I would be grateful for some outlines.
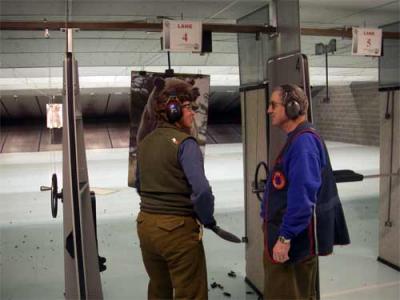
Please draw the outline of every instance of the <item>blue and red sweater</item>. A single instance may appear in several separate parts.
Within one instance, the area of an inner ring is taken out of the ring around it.
[[[288,182],[287,197],[287,209],[280,227],[280,234],[286,238],[291,239],[297,235],[307,227],[311,219],[313,208],[316,203],[318,191],[321,185],[321,171],[326,165],[326,158],[321,143],[315,135],[307,132],[302,134],[295,138],[288,148],[283,154],[281,158],[283,165],[284,174],[288,174],[286,180]],[[261,206],[261,217],[265,219],[265,209],[268,196],[272,186],[271,180],[269,180]],[[288,139],[291,139],[294,132],[288,133]]]
[[[292,241],[289,253],[289,264],[314,255],[326,255],[331,253],[334,245],[344,245],[350,243],[349,235],[328,154],[325,144],[310,123],[306,122],[299,125],[293,132],[289,133],[287,141],[278,157],[268,178],[261,209],[261,216],[264,220],[265,248],[267,257],[271,258],[272,249],[280,235]]]

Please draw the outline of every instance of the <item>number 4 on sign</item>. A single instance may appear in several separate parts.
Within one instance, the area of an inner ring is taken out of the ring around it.
[[[183,33],[185,34],[183,35],[182,40],[184,40],[186,43],[188,41],[188,37],[187,33]]]

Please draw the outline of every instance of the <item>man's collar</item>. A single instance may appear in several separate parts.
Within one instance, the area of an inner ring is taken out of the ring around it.
[[[310,123],[306,120],[304,121],[303,121],[297,125],[294,129],[287,134],[288,137],[292,136],[295,132],[301,131],[303,129],[311,127],[311,123]]]
[[[159,120],[157,126],[159,128],[171,128],[185,133],[190,134],[190,132],[187,132],[189,131],[182,128],[177,127],[175,124],[172,124],[163,120]]]

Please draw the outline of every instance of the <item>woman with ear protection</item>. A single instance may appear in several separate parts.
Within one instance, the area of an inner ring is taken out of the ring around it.
[[[308,99],[303,90],[294,84],[275,87],[272,92],[267,112],[273,125],[287,133],[287,140],[276,160],[268,178],[261,209],[261,214],[265,241],[264,258],[265,279],[264,284],[264,299],[306,299],[311,300],[317,297],[316,280],[318,264],[317,256],[331,254],[335,245],[345,245],[350,243],[348,232],[329,158],[325,144],[319,134],[307,120]]]
[[[159,81],[156,93],[156,110],[158,119],[156,129],[145,136],[138,144],[137,161],[137,178],[136,187],[141,198],[139,214],[137,218],[137,228],[143,260],[145,267],[150,279],[148,287],[148,299],[208,299],[206,262],[202,239],[202,224],[206,227],[213,227],[216,223],[213,215],[214,211],[214,197],[204,172],[203,157],[196,139],[189,134],[192,127],[194,115],[191,105],[198,95],[191,90],[190,84],[178,79],[166,79],[163,83]]]

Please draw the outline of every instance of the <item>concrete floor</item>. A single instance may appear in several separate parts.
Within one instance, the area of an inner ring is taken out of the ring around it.
[[[52,219],[50,211],[49,192],[39,192],[39,186],[49,184],[52,172],[56,172],[62,182],[61,152],[0,153],[0,275],[1,282],[0,299],[63,299],[62,210],[59,206],[58,218]],[[100,254],[107,257],[107,270],[101,274],[105,299],[146,299],[147,277],[141,259],[135,225],[135,220],[139,200],[135,190],[126,187],[128,158],[127,149],[87,150],[88,166],[91,189],[96,191],[97,199],[98,233]],[[352,239],[352,245],[335,249],[335,255],[321,259],[321,283],[322,299],[400,299],[400,273],[376,261],[378,245],[378,204],[379,182],[375,179],[362,182],[340,184],[339,188]],[[220,225],[242,237],[244,230],[242,144],[217,144],[207,146],[205,165],[207,175],[216,197],[216,217]],[[232,295],[230,299],[258,299],[256,294],[247,294],[252,291],[244,282],[245,273],[244,246],[228,243],[216,237],[212,232],[206,231],[204,238],[209,276],[209,283],[217,282],[224,286],[224,290]],[[365,175],[378,173],[379,163],[379,148],[339,143],[328,143],[334,169],[352,169]],[[210,299],[227,299],[222,290],[210,288]],[[226,276],[231,270],[237,274],[236,279]]]

